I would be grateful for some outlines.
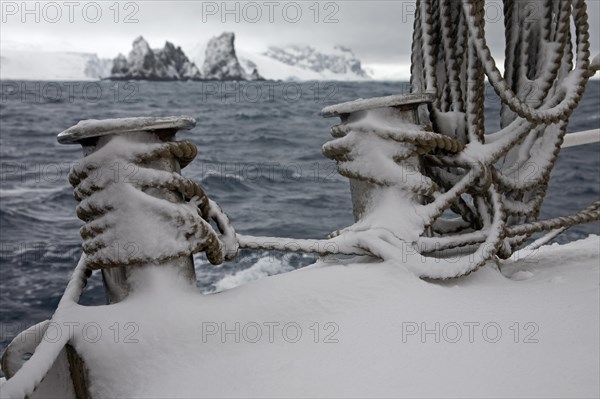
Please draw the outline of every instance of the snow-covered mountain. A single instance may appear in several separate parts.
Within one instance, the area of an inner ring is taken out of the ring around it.
[[[227,47],[228,60],[232,60],[234,52],[238,62],[231,61],[235,66],[231,69],[237,74],[238,63],[247,75],[251,75],[255,69],[258,74],[266,79],[275,80],[293,80],[297,81],[318,80],[364,80],[370,78],[369,74],[351,50],[340,45],[326,51],[321,51],[309,46],[292,45],[285,47],[270,47],[263,52],[249,51],[243,48],[235,48],[230,34],[222,34],[219,41],[222,47]],[[190,51],[194,61],[198,65],[204,64],[208,54],[213,54],[218,50],[209,50],[208,44],[200,43]],[[209,63],[215,64],[214,60]]]
[[[228,80],[257,80],[262,79],[255,65],[250,63],[246,63],[247,70],[241,65],[236,54],[235,45],[235,34],[231,32],[223,32],[220,36],[212,38],[206,46],[205,50],[202,71],[203,79]]]
[[[167,41],[162,49],[152,49],[144,38],[140,35],[133,43],[133,47],[126,59],[124,55],[120,54],[114,59],[110,79],[117,79],[167,80],[199,80],[201,76],[200,72],[194,63],[190,61],[180,47],[175,47],[172,43]]]
[[[326,53],[317,50],[311,46],[292,45],[285,47],[270,47],[263,55],[287,65],[306,70],[310,70],[322,75],[327,76],[339,77],[341,79],[353,78],[354,79],[365,79],[369,78],[368,73],[362,68],[361,61],[357,59],[352,50],[346,47],[338,45]]]
[[[29,80],[54,80],[58,81],[79,80],[95,80],[110,75],[111,60],[99,58],[96,54],[90,53],[68,52],[48,52],[24,47],[23,49],[3,48],[0,58],[0,79]]]
[[[351,50],[342,46],[337,46],[329,50],[318,50],[310,46],[291,45],[284,47],[269,47],[267,51],[258,54],[238,49],[238,55],[243,65],[252,64],[266,79],[303,81],[312,80],[342,80],[346,81],[367,80],[371,77]]]

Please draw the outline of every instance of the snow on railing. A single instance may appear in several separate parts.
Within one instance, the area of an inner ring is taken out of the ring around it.
[[[581,145],[590,144],[600,142],[600,129],[595,129],[591,130],[583,131],[571,133],[565,135],[563,143],[561,144],[561,148],[566,148],[573,147]]]

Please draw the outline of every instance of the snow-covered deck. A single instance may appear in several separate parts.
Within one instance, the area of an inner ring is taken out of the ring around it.
[[[595,236],[563,246],[550,245],[530,253],[521,252],[501,265],[501,274],[492,264],[467,277],[443,282],[425,282],[406,271],[402,265],[388,263],[344,264],[339,262],[321,263],[290,273],[267,278],[218,294],[203,296],[194,289],[182,290],[183,283],[164,269],[155,269],[125,301],[109,306],[89,307],[77,306],[69,311],[69,321],[91,326],[76,331],[73,343],[89,368],[92,397],[452,397],[599,397],[599,301],[600,237]]]

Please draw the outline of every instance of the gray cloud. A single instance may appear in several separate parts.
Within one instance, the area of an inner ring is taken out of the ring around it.
[[[330,47],[339,43],[350,47],[366,63],[392,64],[409,62],[414,10],[414,1],[391,1],[256,1],[230,2],[216,1],[122,1],[115,7],[113,1],[73,2],[70,6],[62,2],[26,2],[28,12],[22,9],[22,1],[2,1],[2,45],[13,42],[37,45],[43,49],[97,52],[104,57],[111,57],[120,52],[128,53],[132,40],[139,35],[144,35],[155,48],[169,40],[189,50],[224,31],[235,31],[238,47],[258,51],[270,45],[280,45],[292,43],[308,44],[318,47]],[[496,57],[502,58],[503,40],[501,10],[501,0],[488,0],[488,38]],[[595,55],[599,48],[596,38],[600,37],[600,2],[591,0],[589,6],[593,45],[592,50]],[[13,15],[14,5],[18,8]]]

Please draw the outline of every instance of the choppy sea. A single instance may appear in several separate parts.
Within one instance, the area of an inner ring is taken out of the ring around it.
[[[52,315],[81,252],[79,229],[82,224],[75,216],[75,202],[67,178],[70,166],[82,157],[80,146],[58,145],[56,135],[80,120],[140,116],[188,115],[197,118],[197,128],[177,135],[196,142],[200,156],[182,172],[201,184],[213,199],[219,203],[230,217],[237,231],[245,234],[311,238],[320,238],[353,222],[348,181],[336,173],[334,163],[321,155],[321,146],[330,139],[329,128],[337,121],[321,118],[317,113],[326,105],[361,98],[406,93],[409,85],[399,82],[317,82],[295,83],[271,82],[253,83],[179,82],[29,82],[2,81],[0,114],[0,349],[5,347],[15,333]],[[542,212],[544,218],[575,212],[598,198],[600,191],[600,143],[562,150],[554,171]],[[202,255],[196,257],[198,286],[205,293],[226,289],[259,278],[296,269],[315,261],[312,255],[281,255],[244,251],[237,260],[218,267],[211,266]],[[569,132],[600,127],[600,81],[590,81],[582,103],[570,120]],[[95,273],[83,296],[82,304],[103,304],[105,300],[100,275]],[[600,223],[573,227],[556,240],[565,242],[600,233]],[[488,86],[487,93],[486,128],[499,128],[499,102]]]

